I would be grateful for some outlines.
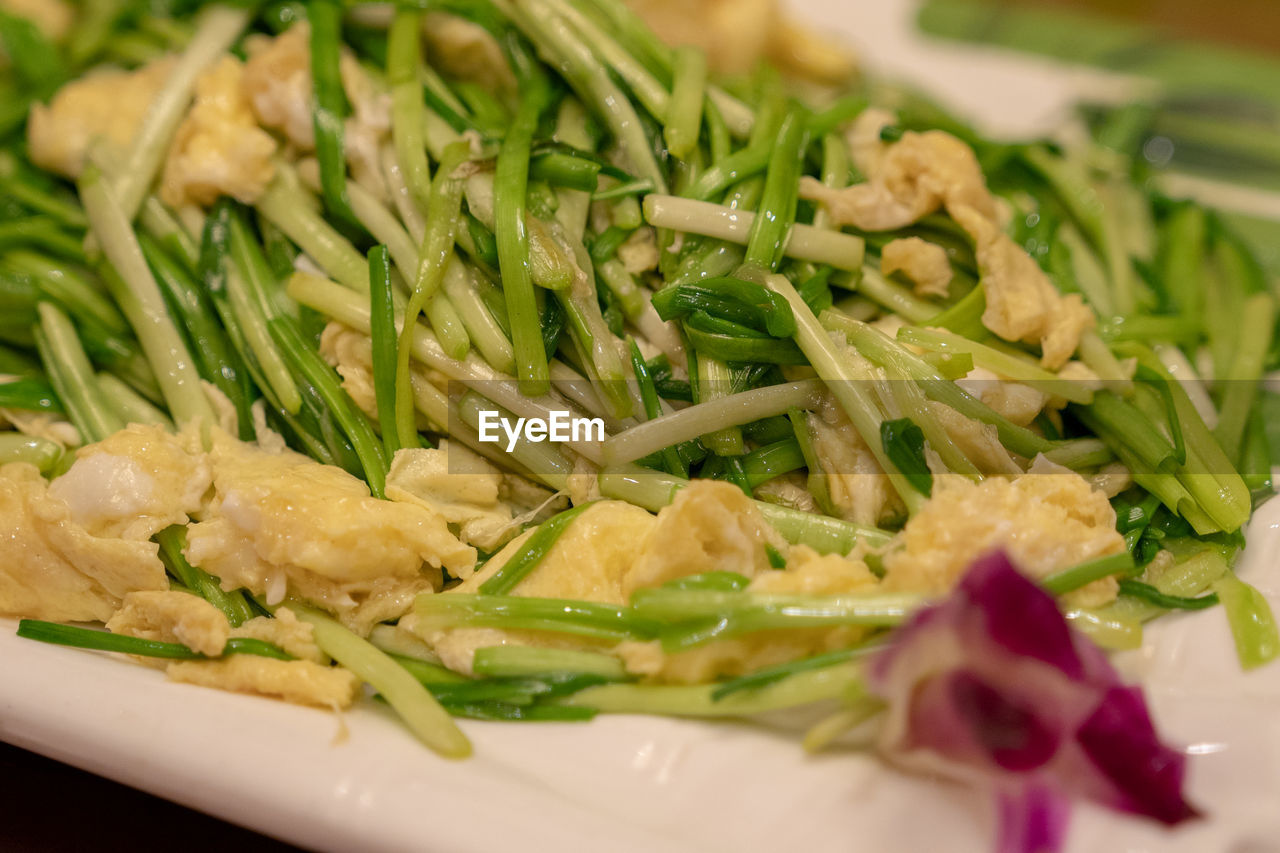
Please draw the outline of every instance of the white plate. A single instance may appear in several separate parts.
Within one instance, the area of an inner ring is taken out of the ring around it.
[[[791,849],[809,851],[983,851],[990,848],[991,818],[988,800],[975,792],[897,775],[858,753],[834,753],[807,759],[793,736],[745,724],[717,724],[644,717],[605,717],[588,724],[463,723],[477,750],[471,761],[446,762],[416,744],[384,709],[369,702],[343,716],[167,681],[161,673],[100,654],[39,644],[14,637],[12,621],[0,620],[3,691],[0,695],[0,738],[303,846],[330,850],[492,852],[517,844],[528,851],[745,851]],[[1263,853],[1280,850],[1280,726],[1280,665],[1247,674],[1240,672],[1222,612],[1216,609],[1165,618],[1149,630],[1144,650],[1121,657],[1124,670],[1142,678],[1160,732],[1190,751],[1189,795],[1209,818],[1173,832],[1085,807],[1078,809],[1069,841],[1073,851],[1184,851],[1188,853]],[[1277,500],[1256,516],[1241,573],[1280,607],[1280,507]]]
[[[12,621],[0,620],[0,739],[304,846],[327,850],[485,852],[517,847],[529,851],[699,851],[984,851],[991,848],[991,804],[977,793],[894,774],[863,755],[844,753],[805,758],[794,737],[746,724],[713,724],[641,717],[608,717],[586,724],[462,724],[475,743],[476,757],[460,764],[441,760],[411,740],[385,709],[369,703],[342,716],[166,681],[160,673],[99,654],[48,646],[15,638]],[[1266,853],[1280,850],[1280,726],[1280,666],[1241,674],[1220,610],[1169,617],[1149,631],[1143,652],[1125,656],[1123,666],[1144,682],[1160,732],[1191,752],[1189,794],[1210,817],[1172,833],[1085,807],[1078,809],[1069,839],[1072,851],[1184,851],[1188,853]],[[1053,126],[1080,92],[1119,85],[1091,72],[955,46],[928,47],[909,27],[909,2],[864,3],[854,15],[842,0],[796,4],[802,13],[850,35],[872,65],[917,81],[976,117],[990,130],[1011,134],[1040,133]],[[1280,502],[1274,502],[1255,518],[1242,573],[1280,608]]]

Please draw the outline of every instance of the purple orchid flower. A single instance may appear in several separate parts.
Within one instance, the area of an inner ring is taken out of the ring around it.
[[[1003,552],[997,552],[975,561],[949,599],[918,614],[869,665],[868,687],[889,704],[879,746],[892,761],[909,769],[994,785],[1000,796],[1000,853],[1043,853],[1061,848],[1072,795],[1172,825],[1198,815],[1182,796],[1185,756],[1159,742],[1139,688],[1124,686],[1100,649],[1069,627],[1052,597],[1017,571]]]

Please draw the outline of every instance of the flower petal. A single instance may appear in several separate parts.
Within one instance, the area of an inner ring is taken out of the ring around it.
[[[958,587],[971,605],[982,614],[989,637],[1012,654],[1036,659],[1055,667],[1074,680],[1085,677],[1085,668],[1067,625],[1051,596],[1016,570],[1004,552],[994,552],[974,561]]]
[[[1001,794],[998,801],[999,823],[996,853],[1054,853],[1063,847],[1070,813],[1070,801],[1050,788],[1043,786],[1031,785],[1016,793],[1010,792]]]
[[[950,675],[950,692],[954,710],[968,725],[974,738],[984,749],[991,761],[1001,769],[1010,772],[1028,772],[1043,766],[1052,758],[1059,746],[1060,738],[1047,721],[1041,719],[1034,709],[1021,704],[970,672],[960,671]]]
[[[984,780],[1004,796],[1020,791],[1008,807],[1019,806],[1022,817],[1051,809],[1051,804],[1016,799],[1038,791],[1088,799],[1106,806],[1173,824],[1197,815],[1181,794],[1185,770],[1185,756],[1159,742],[1140,689],[1124,686],[1102,651],[1070,628],[1051,596],[1017,571],[1004,554],[995,553],[975,562],[951,597],[919,613],[869,665],[866,685],[889,705],[878,740],[883,754],[906,768],[973,782]],[[1055,849],[1060,835],[1046,816],[1037,824],[1005,821],[1011,851]]]
[[[1185,755],[1160,744],[1139,688],[1116,686],[1107,692],[1094,713],[1079,729],[1077,738],[1080,748],[1105,779],[1110,790],[1087,792],[1095,799],[1113,808],[1150,817],[1169,825],[1198,816],[1198,812],[1183,798],[1182,787],[1185,771]]]

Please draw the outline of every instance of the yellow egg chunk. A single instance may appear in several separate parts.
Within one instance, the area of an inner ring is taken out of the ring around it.
[[[1032,578],[1042,578],[1054,572],[1092,559],[1120,553],[1125,549],[1124,537],[1115,530],[1115,513],[1103,492],[1095,489],[1079,474],[1038,457],[1027,474],[1014,478],[990,477],[978,484],[958,476],[936,478],[933,496],[908,522],[890,551],[884,555],[885,589],[934,594],[948,592],[975,558],[998,548],[1005,550],[1014,564]],[[1064,597],[1071,606],[1097,606],[1116,598],[1117,581],[1106,577]]]
[[[160,427],[136,424],[76,451],[76,460],[67,472],[48,484],[33,467],[17,464],[0,469],[0,562],[0,614],[67,620],[106,620],[131,591],[166,589],[165,571],[151,537],[171,525],[184,523],[199,510],[212,478],[204,453],[188,451],[189,438],[169,434]]]
[[[67,448],[74,448],[82,443],[81,437],[76,427],[61,416],[50,413],[25,411],[25,410],[0,407],[0,430],[9,427],[27,436],[48,440]]]
[[[972,147],[945,131],[905,132],[897,142],[883,142],[879,132],[896,121],[892,113],[877,109],[865,110],[847,129],[848,145],[857,167],[868,177],[866,181],[835,190],[808,176],[801,180],[800,196],[820,203],[830,214],[835,223],[872,231],[886,231],[903,228],[944,207],[949,211],[963,205],[984,218],[995,220],[999,212]]]
[[[160,195],[164,202],[175,207],[190,204],[209,206],[220,196],[227,195],[247,204],[255,202],[276,174],[272,158],[277,147],[274,139],[258,126],[248,98],[243,89],[244,66],[233,57],[226,56],[197,79],[194,102],[174,137],[163,172]]]
[[[655,523],[653,516],[643,509],[618,501],[600,501],[592,505],[568,526],[532,572],[513,588],[510,595],[570,599],[623,604],[625,579],[635,560],[639,544],[645,541]],[[470,673],[473,653],[477,648],[506,643],[573,648],[591,644],[581,640],[548,632],[510,631],[482,628],[458,628],[431,632],[423,636],[452,670]],[[476,593],[481,585],[519,552],[531,533],[527,533],[514,540],[488,561],[484,568],[448,593]]]
[[[56,42],[64,38],[70,30],[78,12],[65,0],[0,0],[0,9],[17,16],[30,20],[46,38]]]
[[[91,146],[96,143],[104,145],[108,156],[118,156],[126,150],[149,107],[173,70],[175,62],[172,58],[162,58],[131,72],[114,69],[96,70],[62,87],[48,105],[36,104],[31,107],[27,128],[28,155],[35,165],[70,178],[78,177],[83,170]]]
[[[242,87],[261,125],[281,132],[292,145],[303,151],[313,150],[315,142],[311,104],[312,90],[309,41],[310,31],[307,22],[300,22],[274,38],[258,35],[246,39],[247,60],[242,81]]]
[[[836,83],[848,80],[856,71],[853,55],[843,46],[790,21],[784,15],[778,0],[628,0],[628,2],[660,38],[672,45],[692,45],[706,52],[712,68],[723,73],[746,74],[766,59],[790,73],[817,81]]]
[[[893,239],[882,248],[880,268],[882,273],[887,276],[899,271],[913,283],[916,295],[928,295],[946,298],[952,275],[949,257],[941,246],[916,236]]]
[[[300,621],[292,611],[287,608],[279,608],[274,616],[262,616],[251,619],[239,626],[231,629],[229,637],[261,640],[276,645],[289,654],[301,660],[307,660],[317,663],[326,663],[330,660],[320,649],[315,640],[312,626],[308,623]]]
[[[307,660],[285,661],[250,655],[238,654],[216,661],[177,661],[170,664],[166,672],[171,680],[213,688],[279,699],[293,703],[325,708],[339,709],[349,707],[359,695],[361,682],[353,673],[340,667],[324,666]]]
[[[276,37],[254,36],[245,41],[249,58],[244,67],[243,90],[260,125],[282,133],[295,153],[313,151],[315,146],[309,24],[303,20]],[[340,74],[344,93],[353,112],[343,125],[345,155],[354,179],[382,199],[388,195],[380,170],[378,148],[390,132],[390,97],[364,69],[349,49],[343,47],[340,56]]]
[[[337,467],[322,465],[291,451],[271,454],[215,430],[210,456],[214,472],[214,496],[200,522],[189,527],[187,557],[192,563],[219,577],[226,589],[245,588],[275,603],[292,593],[328,609],[354,629],[366,633],[374,623],[398,617],[411,606],[413,596],[439,583],[439,572],[424,571],[423,564],[456,572],[470,571],[477,553],[451,534],[444,519],[419,505],[373,499],[365,483]]]
[[[208,657],[219,657],[231,638],[250,638],[272,643],[299,660],[285,661],[244,654],[213,661],[168,661],[152,658],[138,658],[139,662],[163,668],[172,680],[236,692],[269,697],[300,704],[335,708],[348,707],[358,694],[359,682],[349,670],[328,666],[329,661],[314,642],[311,625],[298,620],[292,612],[283,607],[275,617],[257,617],[233,629],[224,614],[207,601],[189,593],[174,591],[130,592],[119,611],[106,624],[111,632],[138,638],[181,644]]]
[[[502,476],[499,470],[461,444],[441,441],[439,448],[407,448],[396,452],[387,479],[387,496],[394,500],[416,503],[434,512],[456,527],[460,540],[490,552],[500,547],[519,529],[509,506],[500,500]]]
[[[736,486],[715,480],[691,481],[656,518],[640,508],[618,501],[599,501],[574,520],[530,574],[512,589],[511,595],[625,604],[636,590],[655,587],[678,578],[715,571],[733,571],[754,579],[750,589],[760,592],[834,594],[874,586],[875,580],[863,563],[835,555],[821,556],[807,547],[790,548],[786,571],[771,568],[767,548],[771,545],[785,552],[788,546],[764,520],[752,502]],[[716,675],[731,675],[852,643],[862,634],[862,629],[817,631],[771,632],[718,641],[691,651],[666,656],[655,643],[623,642],[615,650],[632,672],[667,681],[695,681]],[[485,628],[453,628],[422,633],[449,668],[470,673],[475,649],[508,643],[558,648],[608,648],[603,644],[553,632],[509,631]],[[474,592],[523,548],[527,533],[499,552],[473,577],[443,595]],[[412,616],[400,624],[413,629]]]
[[[757,575],[747,587],[750,592],[781,595],[835,595],[865,590],[875,586],[879,582],[863,561],[835,554],[821,554],[807,545],[795,545],[788,550],[785,569],[781,571],[770,571]]]
[[[0,467],[0,615],[60,621],[105,621],[113,614],[127,594],[134,591],[167,589],[168,581],[155,544],[145,539],[102,538],[91,533],[73,519],[68,503],[49,494],[49,486],[34,466],[18,462]]]
[[[52,482],[49,493],[67,504],[75,521],[97,536],[145,540],[169,526],[184,523],[201,508],[203,497],[211,485],[212,472],[205,454],[197,448],[191,453],[188,439],[168,433],[161,426],[133,424],[97,443],[85,446],[76,452],[76,461],[66,473]]]
[[[206,600],[190,593],[175,591],[144,591],[127,594],[119,611],[107,621],[106,626],[113,633],[150,640],[180,644],[207,656],[220,656],[230,636],[230,625],[225,615]]]
[[[786,543],[763,518],[751,500],[736,486],[722,481],[702,480],[693,482],[677,494],[673,502],[659,512],[656,525],[645,541],[624,583],[623,592],[627,597],[637,589],[656,586],[681,577],[713,571],[732,571],[751,577],[771,570],[766,546],[785,549]]]

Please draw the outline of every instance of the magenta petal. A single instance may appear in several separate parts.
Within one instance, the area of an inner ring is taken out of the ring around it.
[[[960,583],[960,589],[974,607],[983,615],[990,638],[1012,654],[1042,661],[1058,669],[1071,679],[1084,678],[1084,667],[1068,627],[1052,597],[1037,585],[1019,573],[1003,552],[993,552],[974,562]]]
[[[999,825],[996,853],[1055,853],[1063,848],[1070,812],[1070,801],[1047,787],[1032,785],[1016,793],[1004,793],[999,796]]]
[[[869,686],[874,690],[883,690],[890,673],[897,663],[900,653],[921,642],[926,642],[923,638],[930,634],[951,632],[955,630],[955,616],[948,611],[949,601],[940,605],[924,608],[918,611],[903,625],[893,632],[893,642],[873,657],[869,664],[867,673]]]
[[[1017,703],[994,687],[971,673],[961,671],[951,675],[950,694],[955,712],[967,723],[973,738],[985,751],[990,760],[1001,769],[1010,772],[1029,772],[1045,765],[1056,753],[1061,739],[1058,733],[1032,710]]]
[[[1105,695],[1096,710],[1077,732],[1077,741],[1082,751],[1109,784],[1111,790],[1096,798],[1114,808],[1150,817],[1169,825],[1198,816],[1197,811],[1182,797],[1182,786],[1185,773],[1185,756],[1160,743],[1150,719],[1140,690],[1132,687],[1113,687]]]
[[[1047,792],[1090,799],[1106,806],[1172,824],[1197,815],[1182,797],[1185,757],[1159,743],[1140,691],[1124,687],[1102,651],[1071,630],[1052,597],[1019,573],[1002,553],[976,560],[951,597],[917,615],[870,664],[867,684],[889,707],[881,749],[907,766],[964,779],[986,778],[998,791],[1024,791],[1006,804],[1006,851],[1057,850],[1066,813],[1047,798]]]

